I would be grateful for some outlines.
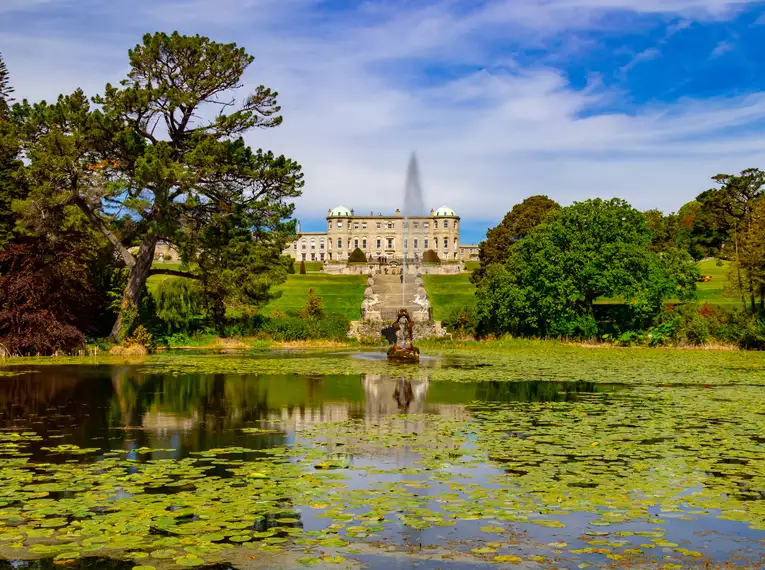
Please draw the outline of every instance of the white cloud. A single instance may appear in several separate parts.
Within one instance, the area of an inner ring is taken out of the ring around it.
[[[650,48],[636,54],[626,65],[622,66],[620,70],[624,73],[628,72],[636,66],[643,62],[652,60],[660,57],[662,52],[657,48]]]
[[[735,49],[735,44],[729,41],[720,41],[716,46],[710,55],[710,58],[715,58],[723,56],[723,55],[732,51]]]
[[[560,72],[542,67],[522,68],[511,54],[487,56],[487,49],[505,36],[534,46],[562,30],[598,29],[606,25],[602,17],[606,9],[670,15],[684,20],[728,18],[748,3],[707,0],[516,0],[485,2],[480,9],[466,10],[461,2],[368,2],[352,14],[320,15],[318,0],[225,0],[215,4],[198,0],[147,2],[136,4],[128,21],[118,7],[102,13],[98,26],[102,33],[59,30],[57,36],[3,35],[2,45],[18,95],[41,99],[81,85],[90,93],[125,74],[127,49],[140,39],[132,30],[179,29],[241,44],[257,57],[245,80],[249,87],[263,83],[279,91],[285,122],[280,128],[248,134],[249,143],[294,157],[305,167],[306,187],[297,209],[301,218],[324,216],[328,207],[341,203],[358,210],[391,211],[401,205],[407,159],[413,149],[418,151],[427,206],[450,205],[467,219],[498,220],[514,204],[530,194],[544,193],[564,203],[596,195],[624,197],[640,208],[675,209],[710,185],[709,176],[755,165],[765,150],[765,136],[758,133],[729,138],[719,133],[765,120],[765,94],[737,98],[649,105],[632,114],[591,114],[594,106],[617,95],[595,82],[585,89],[574,89]],[[411,72],[411,61],[467,64],[470,70],[437,84]],[[655,48],[636,56],[633,63],[659,56]],[[86,12],[85,2],[69,9]]]

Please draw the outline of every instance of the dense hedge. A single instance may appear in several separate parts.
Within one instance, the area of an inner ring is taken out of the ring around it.
[[[364,253],[360,248],[355,248],[348,258],[348,263],[366,263],[367,261],[366,255]]]

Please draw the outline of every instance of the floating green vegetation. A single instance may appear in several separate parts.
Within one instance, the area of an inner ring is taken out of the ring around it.
[[[416,373],[427,374],[432,381],[474,382],[479,381],[579,381],[646,385],[691,384],[732,385],[736,384],[765,385],[765,352],[658,349],[587,348],[548,341],[500,341],[493,343],[438,343],[431,346]],[[35,365],[58,364],[133,364],[141,374],[213,374],[268,375],[289,374],[315,376],[331,375],[394,374],[401,371],[383,358],[355,358],[346,352],[312,351],[289,356],[276,352],[259,352],[223,356],[211,353],[167,353],[149,356],[133,362],[122,357],[34,358],[9,361],[5,369],[16,372],[14,367],[34,361]]]
[[[85,463],[30,462],[27,450],[42,440],[33,433],[0,432],[0,554],[8,558],[52,558],[66,560],[98,555],[134,560],[136,565],[193,566],[232,560],[246,554],[292,552],[298,565],[339,564],[381,540],[388,549],[405,546],[398,533],[404,530],[459,529],[468,538],[448,546],[461,556],[502,563],[583,564],[631,560],[656,560],[679,565],[705,557],[696,546],[672,538],[669,522],[715,519],[744,523],[753,531],[765,531],[765,500],[765,474],[762,387],[704,388],[638,388],[620,393],[584,395],[575,401],[471,405],[465,416],[395,415],[374,423],[358,420],[322,424],[299,432],[297,445],[257,450],[241,447],[211,448],[181,459],[154,459],[149,448],[138,448],[138,458],[70,445],[40,447],[51,456],[87,454]],[[547,543],[531,543],[521,535],[545,528]],[[307,530],[302,523],[307,510],[319,525]],[[351,484],[359,475],[367,481],[363,486]]]
[[[128,560],[138,566],[169,569],[259,559],[268,567],[354,565],[356,556],[404,556],[421,559],[565,568],[627,564],[675,567],[715,567],[708,553],[733,557],[739,549],[735,536],[758,541],[765,538],[765,394],[759,357],[674,351],[606,351],[544,345],[550,360],[563,369],[562,357],[568,354],[573,370],[548,371],[538,354],[530,365],[519,363],[520,354],[535,355],[532,347],[511,355],[449,356],[416,370],[437,379],[491,379],[492,369],[519,380],[526,366],[537,366],[540,375],[587,380],[576,384],[541,383],[555,392],[570,390],[572,398],[547,397],[498,402],[502,390],[524,385],[481,383],[472,386],[431,382],[424,409],[435,413],[386,416],[367,412],[367,417],[315,425],[253,418],[226,428],[234,439],[211,439],[202,447],[156,445],[141,439],[124,451],[101,448],[101,438],[60,440],[64,434],[0,431],[0,556],[10,559],[50,558],[59,563],[94,556]],[[135,373],[151,380],[153,371],[248,373],[236,381],[290,393],[295,377],[286,374],[274,385],[261,371],[312,369],[311,379],[332,364],[334,374],[365,368],[391,370],[386,363],[320,353],[290,359],[192,356],[150,359]],[[370,401],[374,385],[395,379],[366,377],[369,394],[347,376],[322,376],[321,381],[339,391],[327,399],[313,383],[310,404],[334,405],[343,398]],[[265,410],[303,409],[305,400],[281,395],[276,405],[257,390],[235,399],[232,383],[219,380],[215,398],[254,402]],[[179,392],[181,384],[198,391],[205,385],[199,376],[172,379],[162,390],[147,379],[149,392]],[[459,401],[436,404],[446,392],[459,395]],[[628,386],[617,390],[605,383],[620,379]],[[704,532],[717,533],[713,544],[700,537]],[[166,400],[183,412],[190,404]],[[589,354],[603,357],[597,367]]]

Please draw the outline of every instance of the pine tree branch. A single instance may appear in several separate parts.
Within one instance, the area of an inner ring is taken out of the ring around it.
[[[74,203],[115,248],[123,259],[128,267],[132,269],[136,263],[135,258],[121,242],[119,238],[112,232],[109,229],[103,220],[95,213],[81,196],[75,196],[73,200]]]

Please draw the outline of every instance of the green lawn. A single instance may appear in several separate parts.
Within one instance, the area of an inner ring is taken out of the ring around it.
[[[708,303],[711,305],[717,305],[726,308],[736,308],[740,307],[740,300],[734,297],[726,297],[724,290],[727,283],[727,274],[729,266],[729,262],[723,261],[722,266],[718,266],[716,260],[699,261],[699,267],[702,275],[709,275],[713,277],[710,282],[697,282],[697,299],[699,303]]]
[[[325,311],[345,314],[350,320],[360,319],[360,310],[366,279],[365,275],[328,275],[320,273],[308,273],[304,275],[297,274],[288,276],[287,281],[281,285],[274,287],[273,291],[280,291],[282,296],[263,307],[262,313],[267,315],[272,313],[277,307],[284,313],[304,308],[306,302],[308,289],[313,288],[315,293],[323,299]]]
[[[320,261],[306,261],[306,272],[321,272],[323,268],[324,263]],[[300,262],[295,262],[294,265],[295,273],[299,273],[300,267]]]
[[[151,275],[147,281],[146,286],[149,293],[154,294],[158,286],[164,279],[173,278],[173,277],[165,275]],[[181,264],[175,263],[168,263],[165,262],[161,263],[154,263],[152,267],[159,269],[181,270]]]
[[[475,292],[476,288],[469,280],[471,274],[464,273],[455,275],[423,275],[423,280],[433,311],[433,318],[440,321],[454,309],[475,306],[476,301]]]

